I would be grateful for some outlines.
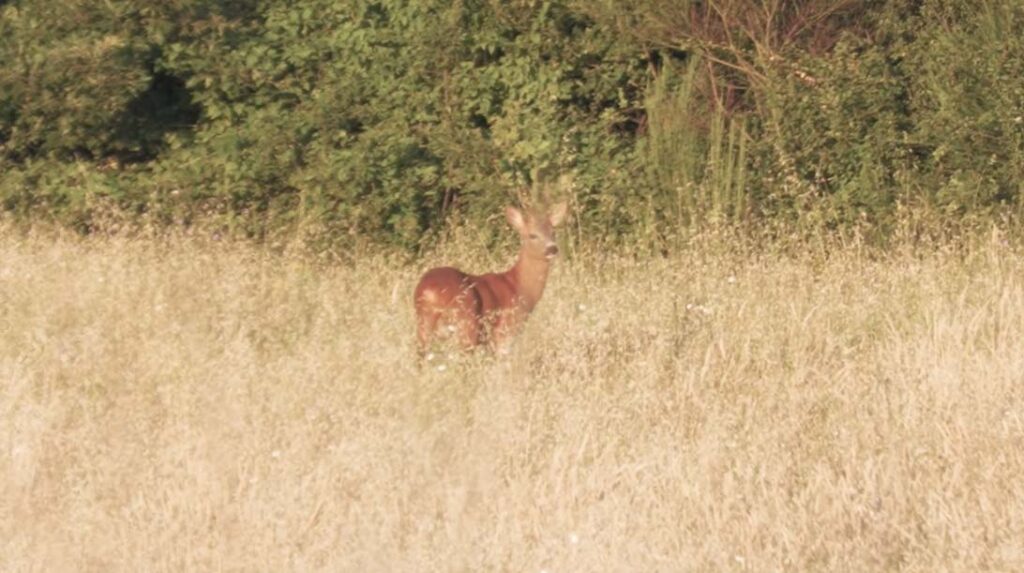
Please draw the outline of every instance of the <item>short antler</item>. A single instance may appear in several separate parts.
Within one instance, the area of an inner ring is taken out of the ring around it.
[[[553,229],[564,221],[568,204],[565,200],[538,210],[535,201],[529,201],[524,189],[518,189],[522,209],[510,206],[505,209],[506,219],[521,237],[521,248],[515,265],[506,272],[472,275],[452,267],[434,268],[425,273],[416,288],[414,299],[417,317],[419,346],[422,355],[436,338],[451,336],[466,349],[485,344],[496,349],[521,327],[543,294],[551,262],[559,253]]]

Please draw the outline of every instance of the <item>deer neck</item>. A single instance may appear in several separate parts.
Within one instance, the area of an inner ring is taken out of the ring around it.
[[[542,297],[550,269],[550,263],[546,258],[530,256],[524,251],[520,251],[519,255],[515,264],[507,273],[516,286],[519,306],[527,313],[531,312]]]

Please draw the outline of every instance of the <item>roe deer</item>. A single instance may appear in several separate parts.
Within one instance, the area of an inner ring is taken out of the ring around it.
[[[567,213],[567,203],[563,201],[546,211],[506,207],[505,214],[508,222],[520,234],[521,246],[516,263],[506,272],[472,275],[451,267],[433,268],[425,273],[415,289],[414,300],[417,317],[419,351],[422,356],[435,339],[446,334],[455,336],[458,342],[466,351],[484,343],[493,350],[503,349],[508,338],[519,330],[543,294],[552,259],[559,255],[553,229],[562,223]]]

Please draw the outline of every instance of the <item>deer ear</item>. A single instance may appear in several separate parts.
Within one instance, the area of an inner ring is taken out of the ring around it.
[[[552,226],[559,226],[566,218],[568,207],[567,201],[561,201],[550,208],[549,220]]]
[[[514,207],[508,206],[505,210],[506,217],[511,226],[521,233],[525,226],[525,221],[522,212]]]

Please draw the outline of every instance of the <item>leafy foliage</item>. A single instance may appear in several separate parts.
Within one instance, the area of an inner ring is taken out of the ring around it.
[[[749,224],[761,221],[840,228],[869,222],[883,232],[906,206],[917,206],[945,216],[983,220],[1018,210],[1024,164],[1024,94],[1017,79],[1024,73],[1024,10],[1012,4],[940,0],[757,1],[750,0],[590,2],[543,0],[441,2],[437,0],[175,0],[153,4],[139,0],[13,0],[0,8],[0,185],[3,210],[29,219],[44,216],[83,230],[92,230],[99,210],[112,208],[153,223],[179,225],[204,220],[255,238],[299,230],[345,247],[374,242],[413,249],[448,222],[486,228],[503,203],[529,198],[564,174],[571,175],[575,236],[662,244],[680,232],[709,223]]]
[[[907,55],[919,73],[914,76],[915,139],[927,152],[923,164],[928,174],[929,200],[947,213],[961,215],[983,213],[1004,204],[1021,204],[1022,182],[1024,178],[1024,86],[1019,79],[1024,76],[1024,7],[1016,3],[983,3],[977,6],[947,1],[929,3],[922,16],[927,32],[918,40],[921,48]]]

